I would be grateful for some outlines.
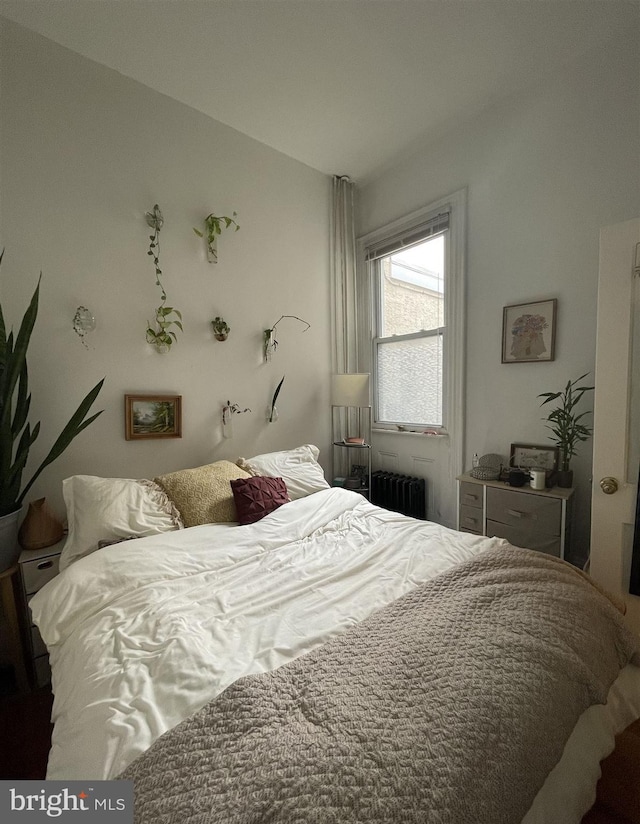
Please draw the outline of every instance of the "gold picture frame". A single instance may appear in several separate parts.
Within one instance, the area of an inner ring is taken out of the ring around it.
[[[182,438],[182,395],[125,394],[125,440],[177,438]]]

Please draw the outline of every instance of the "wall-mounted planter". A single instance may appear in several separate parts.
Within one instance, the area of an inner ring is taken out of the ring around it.
[[[226,341],[230,331],[230,327],[223,318],[218,316],[213,320],[211,322],[216,340],[221,341]]]
[[[213,264],[217,263],[218,259],[217,241],[224,228],[228,228],[232,225],[235,226],[235,231],[238,231],[240,227],[234,219],[238,215],[234,210],[232,218],[227,216],[217,216],[213,214],[209,214],[204,220],[205,231],[192,227],[195,234],[202,238],[206,238],[207,259],[209,263]]]

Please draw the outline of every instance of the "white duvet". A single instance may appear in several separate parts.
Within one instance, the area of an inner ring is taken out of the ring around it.
[[[49,649],[52,670],[54,731],[47,775],[48,779],[113,778],[162,734],[245,674],[271,670],[316,646],[422,582],[493,545],[502,543],[502,539],[478,537],[407,518],[372,506],[358,494],[340,489],[329,489],[285,505],[256,524],[247,526],[207,525],[112,545],[77,561],[44,587],[31,601],[32,615]],[[613,734],[640,715],[640,670],[628,666],[609,707],[587,710],[598,719],[587,723],[587,740],[595,723],[600,729],[594,765],[582,787],[567,787],[561,760],[527,817],[527,823],[577,821],[593,800],[593,773],[599,761],[613,746]],[[575,807],[577,817],[551,818],[543,795],[548,783],[552,800],[567,812]],[[580,738],[577,749],[582,755],[584,747]]]

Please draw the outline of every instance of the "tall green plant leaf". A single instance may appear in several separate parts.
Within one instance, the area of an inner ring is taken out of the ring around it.
[[[104,378],[87,394],[24,489],[20,492],[23,471],[27,463],[30,449],[40,433],[40,422],[31,428],[28,418],[31,402],[28,383],[27,352],[38,311],[41,276],[15,337],[12,330],[7,334],[4,315],[0,306],[0,517],[19,508],[26,494],[45,467],[58,458],[75,437],[102,412],[86,417],[103,384]],[[0,263],[3,257],[3,251],[0,255]]]
[[[104,377],[84,398],[61,433],[49,452],[25,487],[18,499],[18,504],[21,504],[27,492],[44,469],[61,455],[78,434],[98,417],[104,411],[101,410],[85,421],[85,419],[91,406],[96,399],[104,383]]]
[[[5,366],[0,381],[0,423],[4,424],[11,416],[13,392],[26,360],[27,351],[38,310],[40,279],[23,319],[17,336],[15,340],[15,346],[9,349],[9,341],[13,340],[10,334],[5,355]]]

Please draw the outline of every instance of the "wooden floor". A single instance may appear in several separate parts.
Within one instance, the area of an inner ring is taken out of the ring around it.
[[[0,696],[0,779],[44,779],[51,736],[50,718],[52,699],[51,691],[46,688],[24,695],[10,695]],[[603,762],[601,779],[598,785],[598,800],[592,809],[583,819],[582,824],[640,824],[640,721],[636,721],[618,737],[615,751]]]

